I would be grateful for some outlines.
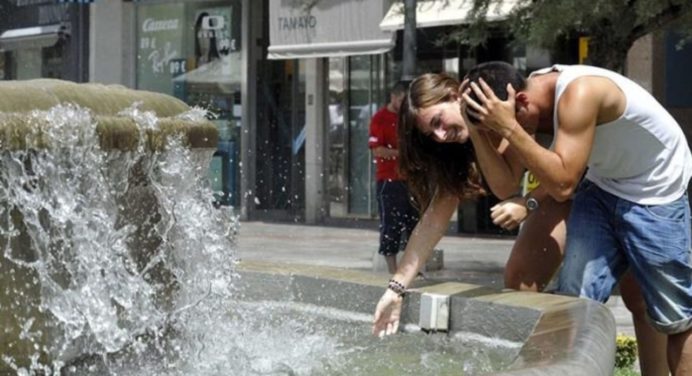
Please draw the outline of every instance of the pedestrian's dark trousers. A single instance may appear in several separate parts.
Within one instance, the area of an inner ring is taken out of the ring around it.
[[[377,181],[377,194],[378,208],[380,219],[380,241],[379,254],[386,255],[395,255],[399,250],[403,250],[408,239],[418,221],[419,217],[418,210],[414,207],[412,199],[405,182],[387,180],[387,181]]]

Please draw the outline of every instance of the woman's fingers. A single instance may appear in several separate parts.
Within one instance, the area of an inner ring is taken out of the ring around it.
[[[511,213],[500,209],[502,208],[495,208],[493,211],[492,209],[490,214],[492,222],[496,225],[504,229],[511,230],[517,227],[517,223]]]
[[[491,214],[491,220],[492,218],[494,224],[499,225],[503,224],[504,223],[509,219],[512,217],[507,214],[503,212],[497,211]]]
[[[390,322],[388,322],[386,328],[385,335],[389,335],[393,334],[393,324]]]

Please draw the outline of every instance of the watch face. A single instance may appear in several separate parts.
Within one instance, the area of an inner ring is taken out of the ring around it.
[[[526,202],[526,207],[531,211],[532,211],[538,208],[538,201],[534,198],[528,198]]]

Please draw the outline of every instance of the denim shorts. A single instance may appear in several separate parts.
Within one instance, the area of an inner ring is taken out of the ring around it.
[[[558,292],[584,297],[603,302],[607,300],[617,282],[628,267],[632,270],[646,301],[648,315],[652,325],[660,331],[669,334],[684,332],[692,327],[692,279],[690,206],[686,194],[672,203],[661,205],[641,205],[620,198],[603,190],[588,180],[584,180],[576,192],[567,226],[566,254],[559,280]]]

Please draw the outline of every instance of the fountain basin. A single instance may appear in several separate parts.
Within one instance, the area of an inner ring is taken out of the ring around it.
[[[421,335],[453,336],[463,332],[502,342],[520,344],[513,359],[507,361],[501,369],[487,373],[497,375],[611,375],[614,368],[615,340],[615,322],[609,310],[602,304],[589,300],[549,294],[513,291],[499,291],[491,288],[461,283],[421,281],[405,299],[400,327],[421,327],[421,316],[436,310],[420,303],[440,301],[434,297],[448,297],[447,331]],[[323,267],[266,263],[254,261],[243,261],[238,266],[239,278],[236,285],[245,301],[294,302],[371,315],[387,281],[387,277],[351,270]]]

